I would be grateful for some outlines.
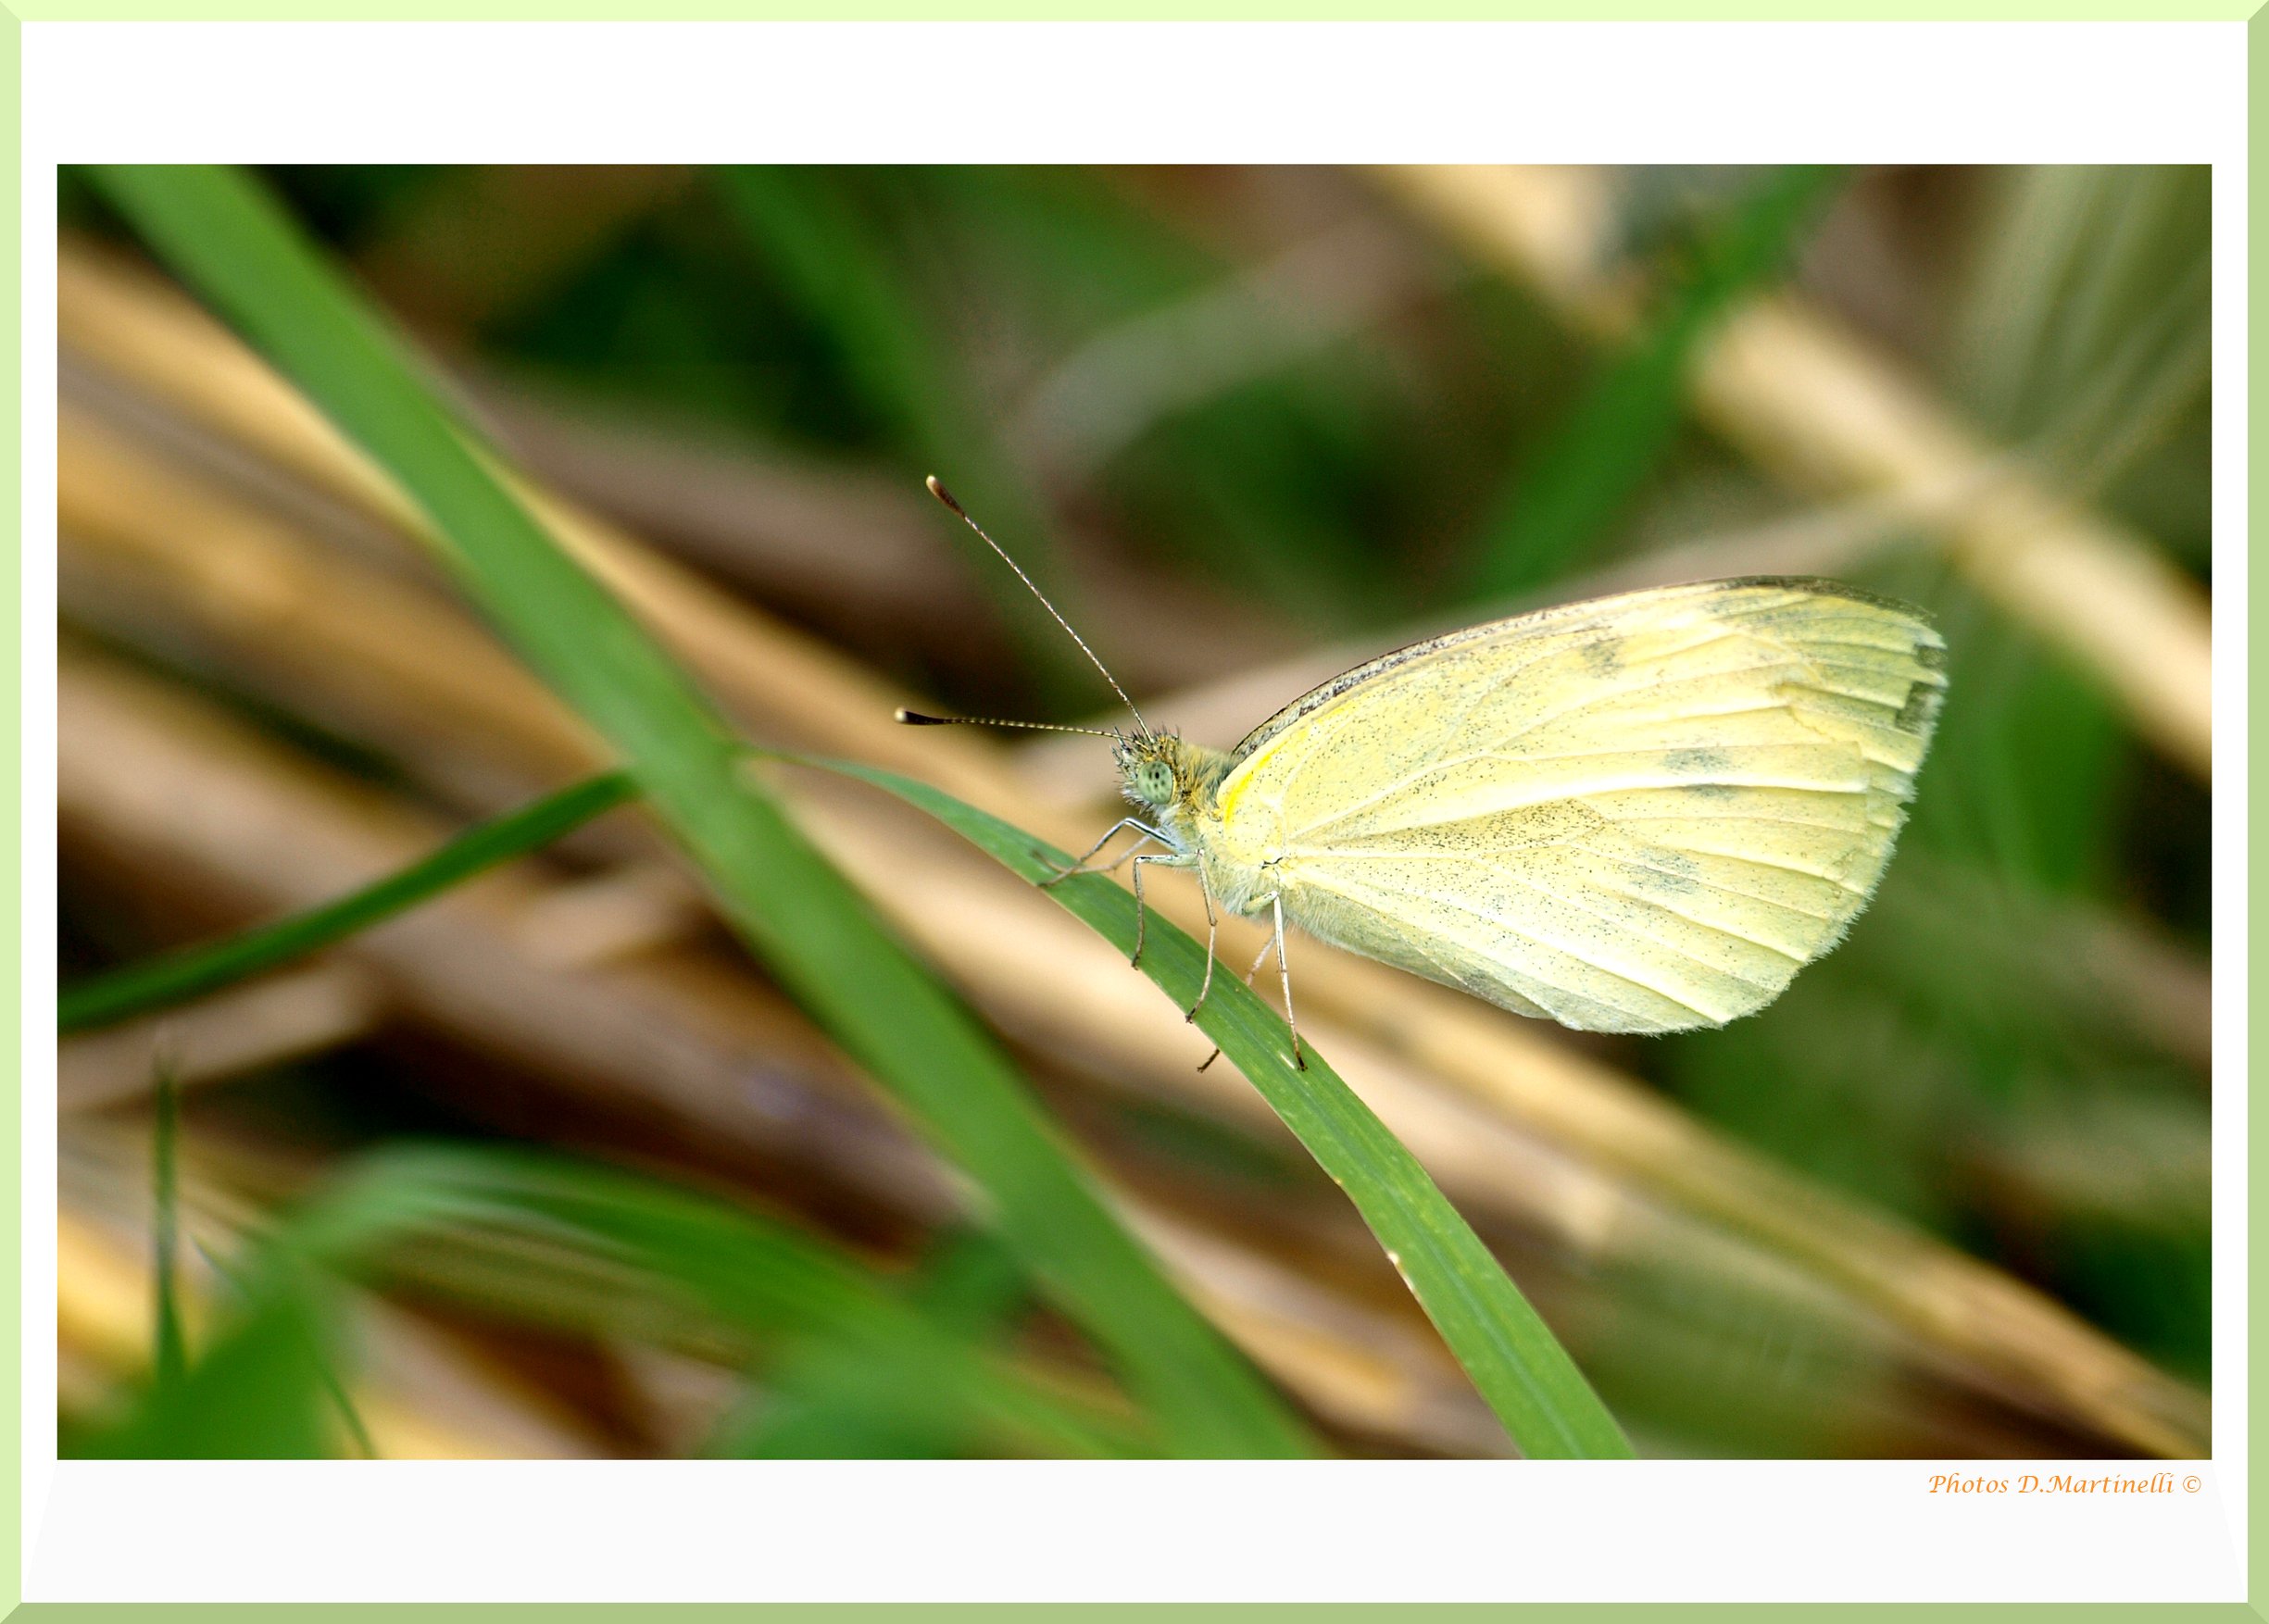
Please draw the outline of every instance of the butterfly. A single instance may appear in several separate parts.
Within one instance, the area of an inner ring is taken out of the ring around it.
[[[1717,1026],[1765,1007],[1805,964],[1833,948],[1865,906],[1889,860],[1946,690],[1946,645],[1920,610],[1828,580],[1748,577],[1642,590],[1493,621],[1413,643],[1343,673],[1289,704],[1225,752],[1152,729],[1076,631],[1071,632],[1134,714],[1134,729],[1110,733],[1124,795],[1135,809],[1049,882],[1084,871],[1122,834],[1134,839],[1105,869],[1131,862],[1139,908],[1147,866],[1193,871],[1213,926],[1222,912],[1268,920],[1272,932],[1246,980],[1275,956],[1297,1062],[1304,1065],[1285,953],[1285,927],[1514,1010],[1586,1031],[1661,1033]],[[1211,988],[1211,932],[1206,968],[1192,1019]],[[978,528],[934,480],[940,500]]]

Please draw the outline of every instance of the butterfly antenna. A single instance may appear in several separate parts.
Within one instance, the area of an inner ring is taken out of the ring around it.
[[[913,726],[969,725],[1044,731],[1055,731],[1107,738],[1117,738],[1117,734],[1109,731],[1012,719],[930,715],[901,707],[896,711],[894,719],[899,723]]]
[[[1003,560],[1079,647],[1133,714],[1140,731],[1147,736],[1151,732],[1131,697],[1092,649],[1052,604],[1016,561],[974,520],[935,476],[930,476],[924,481],[931,493],[958,517]],[[1066,729],[1061,731],[1082,731],[1089,730]],[[1033,726],[1039,724],[996,724]]]

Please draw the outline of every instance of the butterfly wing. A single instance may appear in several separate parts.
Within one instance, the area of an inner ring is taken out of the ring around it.
[[[1867,901],[1888,859],[1930,738],[1944,685],[1944,643],[1915,611],[1829,581],[1746,579],[1638,592],[1476,627],[1386,656],[1323,685],[1268,720],[1241,744],[1217,794],[1223,846],[1265,868],[1290,917],[1314,935],[1515,1009],[1582,1030],[1657,1032],[1720,1024],[1764,1006],[1805,963],[1832,947]]]

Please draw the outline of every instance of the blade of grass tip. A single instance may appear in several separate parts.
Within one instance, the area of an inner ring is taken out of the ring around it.
[[[121,968],[63,992],[58,1000],[58,1029],[66,1033],[108,1025],[211,993],[332,945],[417,906],[491,867],[538,849],[633,797],[637,786],[626,773],[608,773],[581,782],[463,833],[421,860],[339,900],[226,938]]]
[[[1481,545],[1466,594],[1476,599],[1511,598],[1546,585],[1579,560],[1661,462],[1683,418],[1689,362],[1716,319],[1784,264],[1798,231],[1811,219],[1843,174],[1834,167],[1791,165],[1767,180],[1698,244],[1688,268],[1660,297],[1645,326],[1598,373],[1560,424],[1516,467]]]
[[[982,1190],[987,1218],[1059,1306],[1097,1342],[1179,1454],[1263,1456],[1314,1452],[1318,1444],[1283,1399],[1168,1282],[1159,1267],[1111,1215],[1018,1074],[972,1014],[883,927],[869,906],[741,770],[745,755],[721,715],[620,604],[568,557],[508,490],[420,382],[395,339],[262,188],[237,171],[174,165],[91,170],[105,194],[149,243],[412,495],[431,522],[432,543],[460,581],[534,668],[620,752],[651,806],[708,877],[730,923],[779,980]]]
[[[170,1060],[161,1055],[155,1068],[153,1131],[155,1330],[153,1366],[155,1387],[159,1393],[171,1394],[180,1391],[187,1371],[187,1354],[178,1294],[178,1195],[177,1192],[179,1091]]]
[[[1217,978],[1197,1020],[1352,1201],[1460,1364],[1518,1446],[1530,1456],[1629,1456],[1633,1452],[1616,1422],[1535,1310],[1412,1156],[1310,1045],[1306,1069],[1294,1068],[1285,1022],[1235,977]],[[1027,833],[916,781],[857,764],[783,757],[865,780],[928,812],[1019,874],[1034,881],[1060,873],[1070,857]],[[1081,875],[1046,893],[1125,953],[1132,951],[1135,931],[1134,901],[1124,888],[1099,875]],[[1206,956],[1191,938],[1154,913],[1147,921],[1142,970],[1184,1008],[1195,1000]]]

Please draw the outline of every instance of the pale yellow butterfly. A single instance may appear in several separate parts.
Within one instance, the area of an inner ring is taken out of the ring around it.
[[[1827,580],[1749,578],[1648,589],[1486,623],[1413,644],[1351,669],[1285,706],[1226,753],[1148,727],[1113,736],[1124,793],[1136,808],[1058,879],[1082,870],[1122,831],[1137,837],[1113,864],[1156,865],[1195,871],[1212,919],[1217,906],[1273,925],[1249,981],[1273,951],[1291,1015],[1284,926],[1513,1009],[1584,1031],[1659,1033],[1721,1025],[1772,1003],[1802,966],[1834,946],[1866,904],[1888,861],[1945,690],[1945,644],[1920,611]]]

